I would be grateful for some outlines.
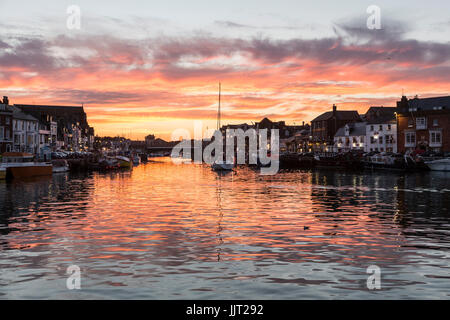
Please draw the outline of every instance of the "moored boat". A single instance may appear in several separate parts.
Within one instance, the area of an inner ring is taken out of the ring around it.
[[[441,159],[438,159],[429,161],[425,161],[425,164],[433,171],[450,171],[450,158],[445,158]]]
[[[141,162],[141,160],[139,156],[138,155],[134,155],[136,156],[133,156],[133,160],[132,160],[134,165],[136,165],[136,166],[140,164]]]
[[[14,152],[3,153],[2,167],[6,169],[6,176],[14,178],[27,178],[31,177],[40,176],[52,175],[52,165],[48,163],[42,163],[34,162],[34,156],[28,153]]]
[[[133,167],[133,163],[130,159],[130,158],[123,156],[116,156],[116,158],[118,161],[121,168],[131,168]]]
[[[227,163],[225,162],[223,163],[215,161],[211,166],[212,170],[217,171],[232,171],[234,167],[234,164],[232,163]]]
[[[363,162],[360,153],[353,153],[349,152],[345,153],[321,152],[323,153],[316,153],[314,156],[314,166],[318,168],[326,168],[339,169],[354,170],[363,169]]]
[[[55,159],[57,160],[52,160],[52,164],[53,168],[52,167],[53,173],[55,173],[68,172],[70,169],[69,165],[67,161],[68,160],[60,159]]]
[[[364,162],[365,168],[372,169],[394,170],[401,171],[412,171],[418,169],[417,165],[414,159],[407,155],[397,154],[379,153],[374,155],[366,156]]]

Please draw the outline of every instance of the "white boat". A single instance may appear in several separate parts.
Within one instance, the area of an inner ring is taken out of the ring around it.
[[[57,160],[53,160],[52,159],[53,173],[57,173],[68,172],[70,169],[67,160],[62,159],[58,159]]]
[[[433,171],[450,171],[450,158],[446,158],[442,159],[435,160],[429,161],[425,161],[425,164]]]

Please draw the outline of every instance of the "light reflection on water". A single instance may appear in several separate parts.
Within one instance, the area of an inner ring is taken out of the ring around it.
[[[328,171],[283,172],[273,176],[263,176],[245,167],[227,175],[219,175],[202,165],[173,165],[168,158],[158,163],[151,163],[123,172],[79,175],[58,174],[51,178],[26,181],[0,182],[0,299],[19,298],[230,299],[374,298],[450,298],[449,250],[450,246],[450,174],[436,172],[404,175],[392,173],[347,173]],[[380,266],[382,274],[382,291],[368,291],[366,268],[371,265]],[[81,268],[81,290],[66,290],[66,268],[74,263]]]

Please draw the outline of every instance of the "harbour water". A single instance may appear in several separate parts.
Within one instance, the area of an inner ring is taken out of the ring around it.
[[[264,176],[244,166],[232,173],[219,175],[205,165],[174,164],[167,158],[136,167],[131,171],[77,174],[69,173],[56,174],[52,177],[25,181],[0,181],[0,299],[311,299],[450,299],[450,173],[433,172],[402,174],[383,172],[350,173],[325,170],[282,172],[273,176]],[[67,290],[67,267],[77,264],[81,271],[81,290]],[[381,271],[381,290],[367,289],[367,267],[377,265]]]

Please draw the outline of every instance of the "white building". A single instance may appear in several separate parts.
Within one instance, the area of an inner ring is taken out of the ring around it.
[[[375,119],[367,123],[366,128],[366,144],[365,151],[368,152],[376,151],[381,152],[390,152],[397,153],[397,125],[395,119],[388,119]]]
[[[14,106],[13,109],[13,151],[18,152],[25,152],[33,154],[37,154],[39,150],[39,122],[37,119],[30,115],[23,113],[20,108]]]
[[[366,122],[356,122],[354,123],[346,124],[345,126],[340,128],[336,133],[334,137],[334,152],[346,152],[354,150],[365,151],[366,133]]]

